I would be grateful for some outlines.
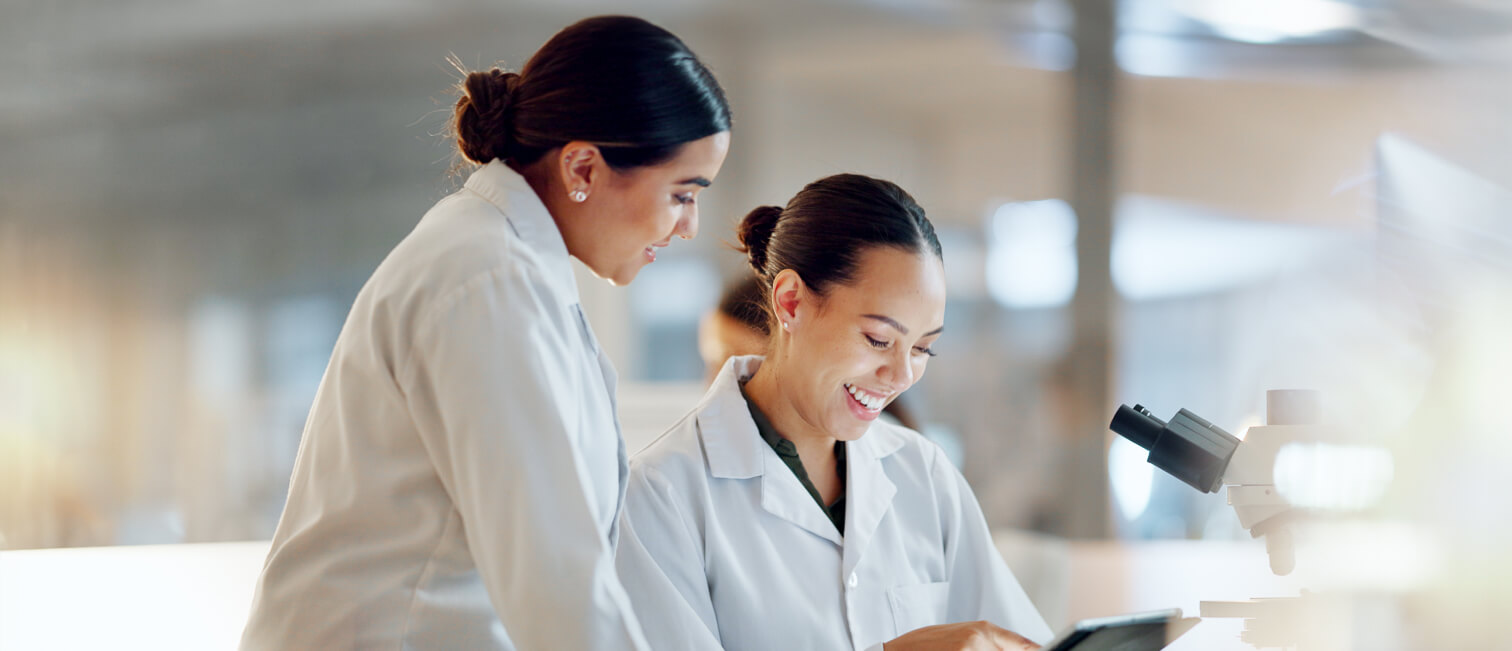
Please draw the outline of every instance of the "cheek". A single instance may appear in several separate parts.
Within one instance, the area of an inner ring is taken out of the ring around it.
[[[806,324],[804,335],[816,334],[820,336],[799,336],[790,340],[791,350],[786,356],[795,369],[800,369],[800,376],[806,378],[812,392],[824,392],[827,400],[829,389],[841,383],[874,376],[885,363],[884,357],[861,341],[855,341],[860,336],[839,331],[833,326],[821,321]]]
[[[641,204],[641,228],[656,238],[663,237],[671,232],[678,218],[680,205],[668,195],[659,193],[645,199]]]
[[[827,343],[822,357],[830,374],[840,381],[848,381],[875,376],[886,363],[884,356],[863,343],[859,344],[843,338],[838,338]]]
[[[819,338],[808,336],[800,336],[790,340],[790,348],[786,356],[788,364],[799,372],[795,375],[811,386],[809,392],[813,393],[821,385],[829,384],[840,372],[843,358],[838,355],[834,342],[826,338]]]
[[[668,209],[665,201],[658,201],[651,195],[638,194],[627,199],[621,206],[621,212],[617,215],[619,227],[615,229],[626,245],[633,245],[638,249],[658,239],[655,234],[661,227],[663,221],[667,219]]]

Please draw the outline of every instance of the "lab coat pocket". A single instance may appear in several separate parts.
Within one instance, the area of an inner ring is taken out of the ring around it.
[[[888,589],[888,600],[893,615],[895,627],[895,636],[900,636],[918,628],[946,623],[949,594],[949,581],[922,584],[898,586]]]

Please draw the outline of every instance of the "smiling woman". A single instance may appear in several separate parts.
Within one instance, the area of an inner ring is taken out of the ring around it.
[[[730,358],[693,414],[633,459],[617,562],[652,647],[660,649],[773,649],[778,648],[961,649],[989,641],[997,648],[1028,648],[1051,633],[995,549],[972,490],[938,447],[910,429],[876,420],[882,409],[921,379],[944,327],[946,292],[940,244],[922,209],[898,185],[845,173],[810,183],[785,207],[758,207],[743,220],[738,235],[761,286],[761,303],[771,321],[767,355]]]
[[[614,411],[615,374],[582,314],[569,255],[614,284],[628,283],[675,235],[690,239],[697,231],[696,195],[716,177],[728,148],[729,109],[715,79],[677,37],[641,19],[611,16],[587,19],[558,32],[517,74],[494,70],[468,74],[456,107],[455,126],[460,154],[481,166],[458,192],[440,201],[378,267],[356,298],[310,411],[284,509],[257,589],[242,648],[645,649],[645,640],[612,564],[621,489],[628,469]]]
[[[522,175],[547,206],[570,253],[600,277],[618,285],[626,284],[675,236],[690,240],[697,232],[696,196],[716,176],[729,147],[729,111],[721,90],[710,73],[676,37],[646,22],[616,16],[583,21],[549,43],[517,74],[496,69],[468,74],[461,86],[454,124],[459,153],[474,163],[487,166],[497,159]]]

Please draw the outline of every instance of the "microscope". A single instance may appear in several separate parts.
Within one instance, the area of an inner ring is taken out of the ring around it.
[[[1149,451],[1148,462],[1202,492],[1215,493],[1226,485],[1228,502],[1235,510],[1241,524],[1255,538],[1264,538],[1272,572],[1278,575],[1289,575],[1295,567],[1293,527],[1296,517],[1293,507],[1277,490],[1274,478],[1275,462],[1282,447],[1290,443],[1322,441],[1321,404],[1318,392],[1302,390],[1273,390],[1267,392],[1266,425],[1250,428],[1242,440],[1183,408],[1168,421],[1162,421],[1141,405],[1120,407],[1110,425],[1111,430]]]
[[[1257,538],[1263,538],[1273,574],[1289,575],[1296,566],[1294,530],[1309,514],[1306,505],[1292,504],[1277,486],[1275,470],[1283,448],[1294,443],[1317,443],[1328,439],[1318,392],[1295,390],[1267,391],[1266,425],[1251,427],[1241,440],[1184,408],[1168,421],[1162,421],[1142,406],[1121,406],[1110,424],[1111,430],[1149,451],[1149,462],[1198,490],[1212,494],[1227,486],[1228,502],[1234,509],[1242,526]],[[1300,597],[1263,598],[1242,602],[1201,602],[1202,618],[1243,618],[1245,627],[1240,640],[1262,648],[1325,649],[1345,648],[1338,635],[1340,622],[1348,621],[1348,605],[1337,596],[1304,592]]]

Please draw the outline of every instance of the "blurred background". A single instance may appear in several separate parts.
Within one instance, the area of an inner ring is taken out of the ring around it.
[[[516,69],[555,31],[589,14],[634,13],[669,27],[707,61],[727,90],[736,116],[730,157],[715,186],[701,196],[701,236],[670,248],[627,289],[612,288],[581,273],[585,309],[620,371],[631,448],[673,422],[702,391],[697,322],[747,267],[724,243],[751,207],[784,203],[805,183],[834,172],[862,172],[898,182],[923,204],[942,236],[950,285],[949,332],[908,404],[961,466],[994,528],[1043,538],[1117,545],[1144,540],[1249,541],[1223,496],[1202,494],[1150,467],[1143,451],[1106,430],[1117,404],[1140,402],[1164,418],[1185,406],[1234,434],[1264,422],[1266,389],[1317,389],[1338,432],[1392,453],[1394,475],[1349,513],[1403,535],[1366,531],[1367,547],[1396,544],[1429,567],[1375,591],[1440,597],[1425,628],[1392,639],[1480,640],[1471,614],[1507,608],[1512,510],[1495,480],[1511,460],[1512,276],[1512,10],[1493,0],[919,0],[367,1],[10,0],[0,13],[0,549],[268,540],[278,520],[306,414],[351,301],[370,272],[428,208],[466,178],[443,135],[459,75],[445,60]]]

